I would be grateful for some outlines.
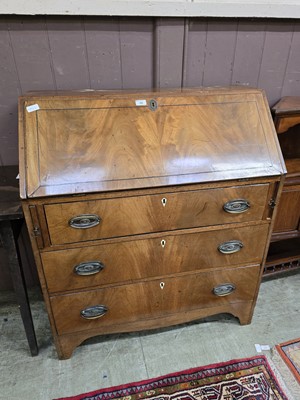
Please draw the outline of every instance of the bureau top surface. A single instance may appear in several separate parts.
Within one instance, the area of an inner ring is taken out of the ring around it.
[[[139,188],[155,187],[279,175],[286,172],[267,103],[263,92],[256,89],[232,88],[216,88],[141,92],[117,92],[91,91],[30,93],[19,98],[20,189],[22,198],[27,198]]]

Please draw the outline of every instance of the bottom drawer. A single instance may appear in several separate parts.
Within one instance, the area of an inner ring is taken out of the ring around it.
[[[104,327],[115,326],[126,327],[137,321],[153,319],[190,310],[220,306],[225,303],[247,302],[252,300],[255,296],[259,277],[260,265],[235,269],[217,270],[210,272],[184,275],[167,278],[163,281],[157,279],[149,281],[117,286],[96,290],[50,297],[52,309],[58,334],[62,334],[82,331]],[[103,305],[107,311],[100,317],[96,315],[95,310],[101,314]],[[226,291],[232,289],[232,293],[226,294]],[[82,313],[86,314],[87,319],[83,317]],[[97,308],[90,307],[101,306]]]

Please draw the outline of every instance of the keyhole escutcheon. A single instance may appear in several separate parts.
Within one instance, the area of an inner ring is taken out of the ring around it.
[[[164,282],[160,282],[160,288],[163,289],[164,289],[165,283]]]
[[[164,240],[161,240],[161,245],[163,249],[166,245],[166,240],[162,239]]]
[[[165,207],[167,203],[167,199],[166,198],[162,198],[161,202],[162,202],[163,207]]]

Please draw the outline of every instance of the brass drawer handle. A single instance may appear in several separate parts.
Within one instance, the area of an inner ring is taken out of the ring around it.
[[[96,305],[84,309],[80,311],[80,314],[83,318],[88,320],[95,319],[99,318],[103,316],[107,313],[108,309],[106,306],[102,305]]]
[[[237,240],[233,240],[222,243],[218,246],[218,250],[223,254],[232,254],[238,252],[243,248],[243,244],[241,241]]]
[[[222,284],[217,286],[213,288],[213,294],[220,297],[229,295],[230,294],[236,289],[235,285],[234,285],[230,283],[225,283],[227,284]]]
[[[69,221],[69,226],[76,229],[87,229],[95,226],[99,224],[101,220],[99,216],[94,214],[84,214],[73,217]]]
[[[79,264],[74,267],[74,273],[75,273],[80,276],[84,276],[93,275],[98,273],[104,269],[104,264],[99,261],[89,261],[87,262],[83,262]]]
[[[224,210],[225,211],[229,213],[241,213],[245,212],[250,208],[250,204],[247,200],[243,199],[235,199],[237,200],[232,200],[224,204],[223,208]]]

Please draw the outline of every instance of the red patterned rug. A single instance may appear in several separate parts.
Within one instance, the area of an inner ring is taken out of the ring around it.
[[[267,360],[263,355],[250,358],[237,360],[233,360],[226,362],[183,371],[143,381],[133,383],[99,390],[81,395],[59,399],[78,400],[139,400],[143,399],[148,400],[288,400],[288,398],[280,386]]]
[[[298,338],[287,342],[276,345],[276,347],[279,353],[294,375],[297,381],[300,383],[300,338]]]

